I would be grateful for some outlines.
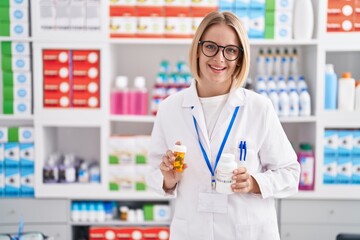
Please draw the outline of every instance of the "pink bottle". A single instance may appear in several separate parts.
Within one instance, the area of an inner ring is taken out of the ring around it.
[[[134,79],[134,88],[130,93],[130,114],[137,115],[147,115],[148,113],[148,91],[145,85],[146,81],[144,77],[140,76],[139,76]]]
[[[301,143],[300,146],[300,150],[298,153],[298,160],[300,164],[301,170],[299,185],[299,190],[314,190],[315,180],[315,157],[311,145],[307,143]]]
[[[115,81],[115,87],[111,93],[110,108],[111,114],[120,115],[124,115],[129,114],[130,110],[130,96],[128,88],[128,78],[125,76],[118,76]]]

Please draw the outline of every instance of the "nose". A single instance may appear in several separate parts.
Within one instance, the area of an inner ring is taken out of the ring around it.
[[[225,59],[224,55],[224,51],[225,47],[219,46],[218,48],[218,52],[215,54],[214,59],[217,60],[221,61],[222,63]]]

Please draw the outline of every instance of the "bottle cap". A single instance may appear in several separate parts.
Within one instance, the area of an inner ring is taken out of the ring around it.
[[[334,72],[334,68],[333,64],[326,64],[325,69],[326,72]]]
[[[126,88],[128,84],[128,80],[127,76],[117,76],[115,82],[115,84],[116,88],[121,89]]]
[[[146,81],[144,77],[142,76],[137,76],[136,78],[135,76],[134,83],[135,88],[145,88],[145,83]]]
[[[228,162],[235,161],[235,157],[234,154],[226,153],[225,153],[221,155],[221,161]]]
[[[352,76],[350,72],[345,72],[342,74],[342,78],[351,78]]]
[[[182,145],[174,145],[173,150],[173,152],[186,152],[187,150],[186,146]]]
[[[355,83],[355,87],[360,86],[360,80],[357,80]]]
[[[300,149],[303,150],[312,150],[312,148],[311,144],[307,143],[300,143]]]

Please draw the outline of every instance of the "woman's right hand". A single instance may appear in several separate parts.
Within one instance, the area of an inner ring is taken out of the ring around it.
[[[160,169],[164,177],[164,181],[163,186],[164,190],[169,190],[174,188],[181,178],[183,173],[184,172],[178,172],[174,170],[174,165],[175,157],[172,151],[168,149],[165,155],[163,155],[161,164],[160,165]],[[183,169],[184,170],[187,168],[186,164],[184,164]],[[175,143],[179,145],[181,144],[179,141]]]

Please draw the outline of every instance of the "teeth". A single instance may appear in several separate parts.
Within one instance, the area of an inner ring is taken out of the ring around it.
[[[223,70],[225,68],[219,68],[212,66],[210,67],[216,70]]]

